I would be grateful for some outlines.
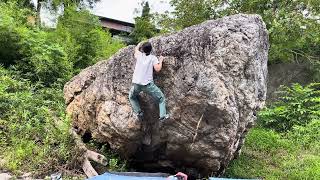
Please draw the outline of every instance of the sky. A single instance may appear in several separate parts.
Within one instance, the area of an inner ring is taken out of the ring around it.
[[[142,0],[101,0],[93,9],[94,14],[107,17],[128,22],[134,22],[134,17],[141,15],[135,12],[135,9],[140,9],[141,11],[141,4]],[[167,10],[171,10],[172,9],[169,4],[169,0],[148,0],[151,10],[151,12],[156,12],[163,13]]]
[[[123,21],[128,22],[134,23],[134,17],[142,15],[140,14],[142,13],[137,13],[137,9],[141,11],[142,7],[141,6],[141,2],[144,0],[100,0],[91,11],[93,14],[110,18]],[[170,0],[146,0],[144,1],[148,1],[152,12],[164,13],[165,11],[169,11],[173,10],[169,3]],[[45,24],[50,26],[54,24],[55,24],[56,18],[55,16],[51,14],[48,10],[43,9],[41,13],[41,15],[42,19]],[[35,4],[36,4],[37,0],[30,0]]]

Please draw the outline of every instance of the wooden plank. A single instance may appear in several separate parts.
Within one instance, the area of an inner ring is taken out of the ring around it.
[[[86,174],[88,178],[93,177],[98,175],[98,174],[92,166],[89,160],[87,159],[85,159],[83,163],[83,164],[82,168],[85,173]]]
[[[100,154],[90,150],[87,150],[86,155],[88,158],[89,159],[90,159],[101,164],[105,166],[108,164],[108,161],[106,157]]]

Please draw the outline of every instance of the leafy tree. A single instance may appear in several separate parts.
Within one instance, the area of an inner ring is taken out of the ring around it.
[[[28,16],[35,14],[35,12],[14,2],[0,2],[0,130],[0,156],[2,160],[0,167],[15,172],[31,172],[47,174],[58,171],[63,166],[75,164],[76,159],[73,159],[73,144],[69,135],[70,121],[66,116],[62,88],[65,82],[76,72],[102,58],[108,58],[124,45],[112,39],[109,32],[102,30],[98,18],[83,10],[77,11],[74,6],[66,8],[66,13],[61,17],[57,29],[47,29],[28,24]],[[2,64],[7,65],[2,68]]]
[[[19,51],[23,56],[21,60],[17,63],[16,68],[23,72],[24,74],[23,76],[35,82],[40,82],[47,86],[49,86],[55,82],[60,79],[64,82],[71,77],[73,69],[72,68],[72,62],[68,61],[67,55],[63,48],[59,43],[55,43],[50,40],[50,33],[45,32],[37,30],[31,31],[27,28],[18,28],[21,40],[19,41],[21,47]]]
[[[24,8],[34,8],[34,6],[31,2],[30,0],[1,0],[1,2],[8,3],[14,3],[18,6]]]
[[[270,62],[291,61],[301,59],[306,59],[312,61],[320,61],[320,55],[319,51],[320,47],[320,28],[319,24],[320,6],[320,1],[300,0],[293,1],[281,0],[276,1],[272,0],[230,0],[226,1],[218,0],[194,0],[190,1],[186,0],[171,0],[170,3],[174,7],[174,11],[169,15],[158,16],[159,25],[164,29],[164,33],[167,30],[178,30],[192,25],[197,24],[209,19],[214,19],[228,15],[240,13],[257,14],[261,15],[265,23],[270,34],[270,39],[271,47],[269,55]]]
[[[50,10],[55,10],[59,7],[61,6],[64,8],[70,7],[72,6],[76,6],[80,7],[88,4],[91,7],[97,2],[101,0],[38,0],[36,1],[36,5],[30,0],[4,0],[2,1],[6,3],[11,2],[15,3],[20,7],[25,8],[29,8],[35,10],[37,14],[36,16],[37,22],[40,26],[41,19],[40,18],[40,12],[42,8],[43,4],[46,7],[52,9]]]
[[[281,132],[284,132],[292,129],[293,126],[304,126],[313,120],[320,121],[320,83],[315,83],[304,87],[298,84],[294,84],[290,87],[286,87],[284,86],[282,91],[280,91],[281,95],[280,99],[271,106],[272,107],[267,108],[260,112],[259,116],[260,122],[263,126],[274,129]]]
[[[143,3],[142,4],[143,8],[142,12],[141,17],[136,17],[135,20],[135,27],[133,31],[130,35],[131,36],[135,44],[143,40],[149,39],[150,38],[154,36],[157,32],[157,30],[153,22],[152,21],[153,16],[150,12],[150,10],[149,3],[147,2]]]
[[[108,31],[103,30],[97,17],[84,10],[77,11],[75,6],[66,8],[64,15],[60,16],[57,29],[52,30],[48,30],[28,25],[27,17],[32,12],[25,8],[21,8],[15,3],[0,3],[0,56],[1,58],[0,63],[7,67],[14,65],[17,70],[23,72],[22,76],[35,82],[42,82],[47,87],[57,81],[65,82],[73,74],[103,58],[107,59],[119,49],[124,46],[121,42],[113,39]]]
[[[206,20],[210,19],[214,19],[218,17],[217,9],[221,3],[221,0],[191,0],[193,1],[185,0],[171,0],[170,3],[175,9],[172,13],[173,17],[173,21],[175,22],[175,27],[176,29],[180,29],[191,26],[192,25],[198,24]]]
[[[19,42],[21,38],[19,33],[17,30],[17,26],[22,26],[26,27],[28,25],[26,17],[32,13],[29,10],[25,9],[19,9],[19,7],[15,5],[17,4],[12,2],[7,2],[9,3],[0,3],[0,64],[1,64],[7,67],[16,63],[18,60],[22,58],[22,54],[19,52],[20,46]]]
[[[0,16],[2,21],[0,21],[0,48],[1,64],[7,66],[14,65],[16,69],[22,72],[24,77],[29,79],[34,82],[39,81],[46,85],[50,85],[59,79],[69,79],[72,72],[72,63],[68,60],[65,52],[60,44],[52,42],[49,38],[50,33],[28,25],[27,18],[30,12],[28,9],[20,8],[14,3],[0,3]]]
[[[150,7],[148,1],[144,3],[143,6],[142,13],[141,17],[147,18],[151,18],[150,9]]]
[[[21,59],[21,55],[18,51],[20,47],[19,44],[19,34],[13,30],[6,27],[0,26],[0,37],[5,37],[0,39],[0,63],[7,67],[12,64],[14,64],[16,60]]]
[[[243,13],[248,13],[250,14],[255,13],[261,15],[269,31],[271,47],[270,52],[270,60],[274,62],[281,61],[288,61],[301,59],[316,60],[320,60],[319,56],[320,42],[320,28],[318,19],[320,14],[320,1],[309,1],[305,0],[289,1],[281,0],[277,1],[267,0],[248,1],[238,0],[230,1],[229,7],[226,11],[226,14]]]
[[[101,1],[99,0],[37,0],[37,17],[39,25],[40,23],[40,11],[42,7],[42,4],[45,4],[47,8],[48,7],[55,10],[57,7],[62,6],[63,6],[63,8],[71,7],[72,6],[76,6],[80,7],[84,5],[84,3],[88,3],[92,8],[92,5],[96,2]]]
[[[108,58],[124,45],[120,42],[112,39],[111,34],[101,28],[99,19],[85,10],[77,11],[75,6],[69,7],[65,9],[65,13],[60,17],[57,29],[53,31],[45,31],[28,25],[27,17],[32,12],[24,8],[20,8],[14,3],[0,3],[0,16],[2,20],[0,24],[0,50],[1,64],[7,66],[14,65],[25,74],[24,78],[28,78],[34,81],[41,81],[45,84],[48,85],[59,79],[68,79],[73,72],[77,72],[81,69],[93,64],[102,58]]]
[[[75,7],[70,7],[65,9],[65,13],[61,16],[60,16],[58,21],[57,30],[54,34],[53,40],[57,36],[61,38],[55,40],[64,45],[64,49],[67,53],[68,51],[69,59],[72,62],[75,69],[77,71],[95,63],[100,59],[109,57],[113,54],[119,49],[124,46],[120,41],[114,40],[109,32],[102,29],[99,19],[88,11],[84,10],[77,11]]]
[[[221,0],[191,0],[193,1],[185,0],[171,0],[170,5],[175,8],[171,13],[167,12],[166,14],[157,14],[157,22],[161,27],[163,32],[167,32],[179,30],[202,22],[209,19],[214,19],[221,16],[221,8],[224,4],[225,1]]]

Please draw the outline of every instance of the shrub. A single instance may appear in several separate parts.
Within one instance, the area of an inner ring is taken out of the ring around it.
[[[64,83],[75,73],[88,66],[92,65],[102,58],[108,58],[125,45],[120,42],[112,39],[111,34],[101,28],[99,21],[97,17],[84,10],[76,11],[74,7],[70,7],[65,10],[65,14],[59,18],[59,23],[57,29],[51,30],[47,29],[43,29],[29,25],[27,21],[27,16],[33,14],[27,9],[21,8],[17,8],[15,3],[6,4],[0,3],[0,63],[6,66],[14,65],[16,70],[21,71],[24,78],[30,79],[33,82],[40,82],[47,87],[58,81]]]
[[[246,137],[246,141],[244,146],[242,149],[242,153],[238,159],[232,161],[226,171],[225,177],[242,178],[251,178],[274,179],[281,179],[280,177],[284,175],[281,168],[281,163],[286,154],[292,153],[293,149],[288,152],[287,148],[293,145],[291,142],[285,139],[281,138],[281,135],[275,131],[262,128],[252,128]]]
[[[24,56],[17,64],[17,68],[25,74],[24,77],[29,79],[35,82],[41,82],[45,85],[48,86],[53,83],[59,79],[64,79],[66,80],[70,78],[72,74],[72,63],[67,59],[67,55],[64,51],[62,47],[57,43],[53,43],[49,38],[48,32],[37,30],[33,31],[26,28],[19,28],[19,33],[21,34],[21,38],[20,42],[21,46],[20,52]]]
[[[249,178],[278,179],[317,179],[320,175],[320,158],[319,154],[320,148],[320,118],[319,83],[315,83],[304,87],[298,84],[294,84],[290,87],[283,87],[281,93],[280,99],[269,107],[260,112],[258,126],[250,131],[247,136],[245,144],[243,148],[240,157],[232,162],[226,171],[226,177]]]
[[[266,127],[274,129],[280,132],[284,132],[292,129],[294,125],[304,126],[313,120],[320,120],[320,83],[313,83],[304,87],[298,84],[294,84],[290,87],[283,86],[280,92],[280,96],[279,100],[269,107],[263,110],[259,114],[259,123]]]
[[[83,10],[77,11],[74,7],[70,7],[65,10],[64,15],[60,17],[58,23],[57,30],[54,34],[54,38],[61,44],[63,45],[65,51],[68,52],[68,58],[73,64],[76,72],[88,66],[92,65],[102,58],[107,59],[112,55],[118,50],[124,46],[121,42],[116,40],[112,39],[111,34],[107,31],[102,29],[99,21],[98,17],[91,14],[87,10]]]
[[[19,41],[21,37],[20,36],[16,29],[17,26],[27,26],[27,15],[30,14],[30,11],[26,9],[21,9],[17,8],[15,3],[11,3],[3,4],[5,3],[0,3],[0,64],[2,64],[6,66],[7,67],[13,64],[15,64],[17,60],[21,59],[21,55],[19,51],[20,47]]]
[[[108,58],[124,45],[112,39],[110,33],[101,29],[96,17],[85,11],[71,11],[62,17],[61,23],[58,29],[46,29],[29,25],[27,21],[27,16],[32,13],[27,9],[17,7],[15,3],[0,3],[0,64],[4,64],[6,68],[0,66],[0,168],[16,172],[36,172],[36,174],[48,174],[53,171],[60,170],[71,163],[76,166],[77,159],[73,159],[73,143],[69,135],[70,121],[65,112],[62,87],[72,74],[96,62],[101,58]],[[121,168],[121,164],[115,157],[111,164],[113,168]],[[86,23],[80,23],[82,17]]]
[[[49,37],[49,33],[44,31],[38,30],[30,30],[27,28],[19,28],[19,32],[21,36],[20,42],[21,46],[20,52],[24,56],[17,64],[17,68],[27,75],[24,77],[36,82],[41,82],[47,86],[53,83],[59,79],[64,79],[66,80],[70,78],[72,74],[72,63],[67,59],[67,55],[62,47],[57,43],[52,42]]]
[[[17,2],[10,2],[6,3],[0,2],[0,24],[3,26],[14,27],[22,25],[24,26],[28,25],[28,21],[27,17],[33,14],[29,9],[25,8],[19,8],[19,6],[15,3]]]
[[[17,8],[14,3],[8,3],[8,5],[0,3],[0,53],[1,63],[6,66],[15,65],[17,69],[23,73],[25,78],[27,78],[35,82],[41,82],[47,86],[53,83],[59,79],[69,79],[72,72],[72,63],[67,59],[67,55],[61,45],[50,40],[49,36],[50,32],[38,29],[27,24],[27,19],[28,13],[31,14],[28,9],[21,8]]]
[[[21,55],[19,52],[20,47],[19,42],[20,37],[18,33],[14,30],[0,25],[0,64],[2,64],[7,67],[8,67],[11,65],[15,64],[18,59],[21,59]]]
[[[4,161],[3,168],[16,172],[18,171],[29,171],[37,170],[38,173],[57,170],[58,166],[67,162],[70,156],[72,144],[69,134],[70,122],[64,113],[64,104],[62,100],[62,94],[61,90],[53,89],[40,89],[36,86],[31,84],[29,80],[20,79],[11,72],[1,67],[0,70],[0,132],[1,141],[0,146],[0,156]]]

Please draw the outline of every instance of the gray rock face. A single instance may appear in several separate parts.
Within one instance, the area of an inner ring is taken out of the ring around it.
[[[162,71],[155,75],[155,82],[165,94],[167,103],[167,108],[172,117],[160,130],[158,120],[158,105],[147,95],[142,93],[140,99],[145,115],[144,121],[141,122],[134,117],[128,98],[135,62],[133,55],[134,46],[125,47],[108,60],[100,62],[84,70],[65,85],[64,90],[68,113],[72,115],[73,126],[77,128],[81,134],[90,133],[94,139],[100,142],[109,144],[112,149],[135,164],[137,168],[152,169],[162,168],[174,170],[182,170],[188,173],[196,172],[205,175],[222,173],[226,166],[239,152],[245,138],[246,133],[256,119],[256,112],[264,106],[266,95],[267,61],[269,44],[266,28],[260,16],[240,14],[206,22],[185,29],[177,33],[153,38],[150,41],[154,48],[154,55],[165,57]]]

